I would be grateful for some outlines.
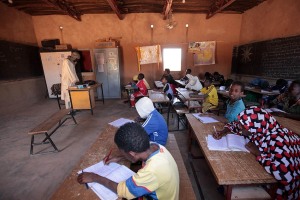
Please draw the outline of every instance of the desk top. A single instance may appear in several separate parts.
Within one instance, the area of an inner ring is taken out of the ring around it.
[[[177,80],[175,80],[176,82],[183,86],[187,85],[186,84],[185,81]]]
[[[163,88],[164,86],[161,81],[154,81],[156,88]]]
[[[298,133],[296,134],[300,135],[300,121],[287,118],[284,117],[274,116],[275,118],[280,124],[281,125],[286,128],[287,128],[295,133]]]
[[[281,93],[278,91],[268,91],[256,88],[246,86],[245,89],[245,90],[253,92],[259,94],[273,96],[279,95]]]
[[[101,161],[109,152],[112,147],[112,156],[117,155],[119,152],[114,142],[113,138],[117,129],[111,125],[107,125],[106,129],[102,133],[97,139],[91,147],[85,154],[81,159],[79,163],[75,166],[71,173],[64,181],[60,186],[51,199],[55,200],[59,200],[63,199],[66,200],[70,199],[74,200],[75,199],[82,200],[99,199],[97,195],[90,189],[86,189],[85,185],[80,185],[77,181],[77,172]],[[119,163],[129,167],[130,167],[130,161],[124,161]]]
[[[250,153],[244,152],[234,152],[214,151],[210,151],[207,147],[207,143],[206,138],[208,134],[212,134],[213,130],[213,126],[216,126],[216,129],[219,130],[223,129],[224,123],[220,122],[216,123],[203,124],[198,120],[191,114],[186,114],[187,119],[190,127],[193,131],[205,157],[219,185],[232,185],[251,184],[272,183],[276,183],[276,181],[271,175],[267,173],[261,165],[256,161],[255,156]],[[212,115],[215,119],[223,122],[225,118]]]
[[[204,95],[200,95],[197,97],[190,97],[190,94],[195,92],[191,91],[193,90],[188,90],[184,88],[176,88],[177,92],[183,96],[187,101],[193,100],[197,100],[200,101],[204,100]]]
[[[77,86],[74,86],[68,87],[68,90],[73,91],[88,91],[96,88],[100,86],[101,85],[103,84],[101,83],[96,83],[98,84],[91,85],[85,88],[80,88],[82,89],[77,88]]]
[[[154,103],[161,103],[168,102],[170,101],[168,97],[165,94],[158,91],[149,90],[149,92],[148,90],[149,97],[152,101]]]

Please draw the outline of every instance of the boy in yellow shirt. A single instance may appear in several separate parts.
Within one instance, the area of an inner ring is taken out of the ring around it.
[[[137,173],[125,181],[118,183],[112,181],[96,174],[85,172],[79,175],[77,180],[80,184],[94,182],[101,184],[115,192],[121,198],[132,199],[140,197],[144,199],[177,200],[179,200],[179,174],[176,162],[168,150],[164,146],[149,141],[149,136],[140,124],[134,123],[127,123],[118,129],[115,135],[114,141],[118,147],[122,156],[110,158],[106,163],[117,162],[124,158],[134,163],[138,161],[143,161],[144,165]]]
[[[202,113],[206,113],[209,110],[218,106],[218,96],[217,91],[214,85],[212,85],[212,79],[206,79],[204,83],[204,88],[203,88],[199,91],[203,94],[204,94],[205,99],[202,105]]]

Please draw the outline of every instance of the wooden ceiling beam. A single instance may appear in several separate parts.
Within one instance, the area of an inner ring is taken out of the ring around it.
[[[211,5],[208,13],[206,17],[206,19],[208,19],[212,17],[216,14],[220,12],[225,9],[225,8],[229,6],[237,0],[215,0],[212,5]]]
[[[44,2],[53,6],[59,10],[62,11],[73,18],[78,21],[81,21],[81,13],[77,11],[74,7],[69,5],[69,3],[64,0],[41,0]]]
[[[106,0],[110,6],[111,8],[115,13],[120,20],[123,20],[124,18],[124,17],[121,13],[120,9],[119,9],[117,4],[116,1],[117,0]]]
[[[163,20],[166,20],[168,17],[168,15],[171,10],[172,5],[173,1],[174,0],[166,0],[165,3],[163,11]]]

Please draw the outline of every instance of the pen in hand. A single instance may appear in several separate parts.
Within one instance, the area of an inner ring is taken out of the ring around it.
[[[89,189],[89,187],[87,183],[85,183],[86,189]],[[82,169],[82,174],[84,172]]]

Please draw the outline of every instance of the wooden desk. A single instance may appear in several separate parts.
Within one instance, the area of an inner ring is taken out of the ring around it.
[[[164,86],[161,81],[154,81],[155,87],[159,89],[163,88]]]
[[[248,91],[256,93],[262,95],[275,96],[280,94],[280,93],[279,91],[275,91],[269,92],[261,89],[249,87],[245,87],[245,90]]]
[[[149,97],[152,101],[154,103],[169,103],[170,100],[169,99],[165,94],[158,91],[149,90],[148,93],[149,93]]]
[[[298,134],[299,136],[300,134],[300,121],[287,118],[284,117],[274,116],[275,118],[280,124],[281,125],[285,128],[287,128],[292,131]]]
[[[93,108],[95,107],[95,103],[94,90],[95,89],[100,86],[100,84],[96,84],[88,87],[87,88],[79,89],[76,87],[69,87],[68,90],[70,96],[71,104],[72,109],[75,110],[87,109],[91,110],[91,114],[93,115]]]
[[[198,143],[203,154],[213,173],[215,178],[219,185],[223,185],[227,188],[226,199],[231,199],[232,186],[237,185],[259,184],[276,183],[277,181],[269,174],[265,170],[260,164],[256,161],[255,156],[250,153],[244,152],[234,152],[214,151],[210,151],[207,146],[206,138],[208,134],[212,134],[214,125],[219,130],[223,129],[224,123],[220,122],[207,124],[203,124],[198,120],[191,114],[185,114],[189,125],[189,130],[191,138],[195,138]],[[215,119],[223,121],[225,120],[225,118],[217,116],[212,115]]]
[[[229,91],[223,90],[217,90],[217,93],[226,98],[230,98],[229,93]]]
[[[199,108],[203,107],[201,105],[197,106],[195,106],[191,105],[191,101],[198,101],[203,102],[205,98],[204,99],[204,95],[199,95],[199,97],[190,97],[190,94],[195,92],[193,92],[193,91],[185,89],[186,88],[176,88],[176,89],[178,93],[179,99],[180,99],[185,102],[186,100],[188,103],[188,108],[189,110],[195,108]]]
[[[184,81],[179,80],[175,80],[177,83],[183,86],[187,85],[186,84],[186,82]]]
[[[112,152],[112,156],[118,155],[119,151],[118,151],[113,139],[117,128],[110,125],[107,125],[106,129],[102,133],[97,139],[91,147],[85,154],[81,159],[79,163],[75,166],[70,175],[67,177],[54,194],[51,199],[56,200],[62,200],[60,199],[69,200],[82,200],[99,199],[97,195],[90,189],[86,189],[85,185],[80,185],[77,181],[77,172],[101,161],[109,152],[111,148],[113,148]],[[124,161],[120,163],[130,168],[130,161]]]

